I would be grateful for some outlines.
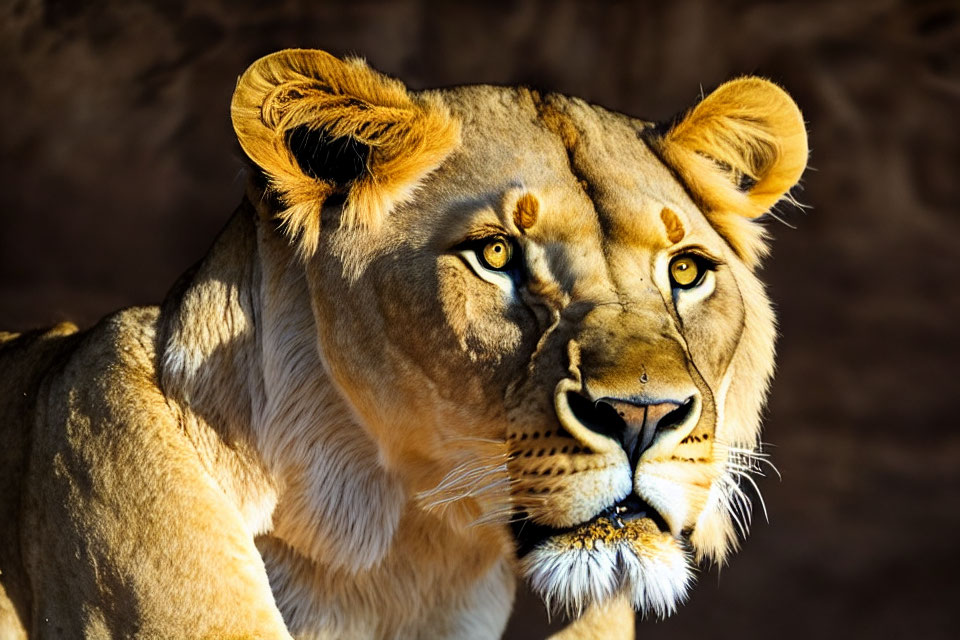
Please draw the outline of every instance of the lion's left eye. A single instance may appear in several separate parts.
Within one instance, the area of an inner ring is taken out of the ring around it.
[[[670,262],[669,271],[672,288],[685,289],[689,289],[695,287],[700,284],[707,272],[714,267],[704,258],[695,254],[684,254],[676,257]]]

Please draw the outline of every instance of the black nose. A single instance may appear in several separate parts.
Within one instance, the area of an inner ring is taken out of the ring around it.
[[[636,466],[641,455],[654,444],[659,434],[666,432],[684,423],[689,416],[694,406],[694,398],[691,396],[682,401],[667,401],[648,403],[612,398],[603,398],[595,402],[579,394],[570,392],[568,396],[568,402],[571,410],[579,422],[591,430],[619,441],[623,447],[632,466]]]

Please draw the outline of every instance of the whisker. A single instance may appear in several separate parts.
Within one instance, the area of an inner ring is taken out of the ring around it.
[[[737,475],[750,483],[759,501],[764,514],[765,519],[769,524],[769,517],[763,497],[757,484],[751,476],[752,475],[740,472]]]

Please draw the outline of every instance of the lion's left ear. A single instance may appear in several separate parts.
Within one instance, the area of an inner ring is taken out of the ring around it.
[[[398,204],[409,198],[419,182],[442,162],[459,141],[459,125],[435,96],[411,94],[402,83],[370,69],[361,59],[342,60],[319,50],[285,50],[267,56],[252,64],[239,79],[230,108],[234,129],[245,154],[264,171],[285,207],[278,214],[288,235],[296,242],[301,256],[313,255],[319,243],[321,205],[336,192],[346,196],[341,224],[375,226]]]
[[[774,83],[757,77],[744,77],[727,82],[714,91],[664,133],[648,136],[648,141],[685,184],[714,227],[730,244],[742,259],[753,267],[766,252],[763,227],[753,221],[764,214],[796,184],[806,166],[808,153],[806,130],[800,110],[790,96]]]

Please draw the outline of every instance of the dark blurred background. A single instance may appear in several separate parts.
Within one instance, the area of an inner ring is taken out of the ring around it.
[[[651,119],[666,119],[730,76],[752,72],[776,79],[796,97],[809,123],[813,157],[798,197],[812,209],[783,211],[794,228],[773,224],[774,250],[763,271],[779,311],[783,339],[764,438],[783,477],[761,480],[771,524],[759,519],[744,548],[722,572],[704,570],[688,604],[667,621],[640,624],[640,638],[955,638],[960,592],[960,426],[956,417],[960,248],[960,2],[948,0],[926,2],[799,0],[762,3],[691,0],[624,2],[533,1],[458,3],[430,0],[337,2],[208,0],[193,2],[108,0],[96,2],[6,0],[0,14],[0,329],[21,329],[69,318],[85,326],[116,307],[158,302],[178,275],[201,256],[242,195],[241,161],[231,133],[227,107],[237,76],[255,58],[279,48],[302,46],[364,56],[377,68],[420,88],[467,83],[532,83]],[[539,604],[525,595],[510,627],[510,638],[542,637],[545,617]]]

